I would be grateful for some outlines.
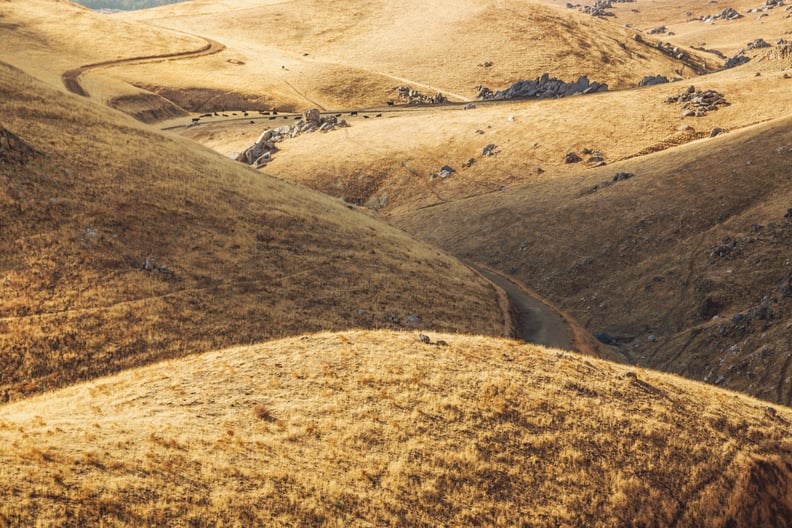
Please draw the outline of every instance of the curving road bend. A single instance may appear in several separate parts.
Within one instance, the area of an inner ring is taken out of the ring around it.
[[[166,54],[160,54],[107,61],[84,65],[66,72],[62,76],[62,80],[67,90],[75,94],[85,97],[89,97],[89,95],[79,82],[80,77],[92,70],[151,61],[164,61],[198,57],[210,55],[218,53],[226,49],[226,45],[208,38],[196,35],[191,35],[203,40],[207,43],[199,49]]]

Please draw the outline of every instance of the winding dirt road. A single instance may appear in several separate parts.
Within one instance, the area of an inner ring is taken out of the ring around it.
[[[180,52],[165,54],[160,54],[107,61],[85,65],[65,72],[62,76],[62,80],[67,90],[75,94],[85,97],[89,97],[89,95],[79,82],[80,77],[86,73],[93,70],[118,66],[121,65],[131,65],[145,62],[156,61],[165,61],[199,57],[218,53],[226,49],[226,45],[208,38],[196,35],[190,35],[205,41],[205,45],[198,49]]]

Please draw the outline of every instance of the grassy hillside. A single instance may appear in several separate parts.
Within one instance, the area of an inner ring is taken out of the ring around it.
[[[160,525],[373,526],[497,525],[502,526],[787,526],[792,512],[791,411],[770,408],[759,401],[666,375],[506,341],[446,334],[430,334],[449,343],[447,347],[423,345],[413,333],[349,332],[306,336],[174,360],[0,407],[0,440],[6,448],[0,454],[0,521],[10,525],[57,524],[120,526]]]
[[[456,260],[374,220],[336,200],[256,172],[187,141],[154,132],[126,117],[77,97],[61,94],[5,64],[0,67],[0,110],[3,131],[18,139],[4,142],[0,171],[0,333],[0,396],[13,397],[167,357],[317,330],[412,326],[496,336],[508,331],[498,291]]]
[[[488,263],[521,277],[529,286],[561,304],[592,332],[607,332],[623,339],[622,348],[632,361],[738,389],[784,404],[792,403],[792,383],[789,377],[790,323],[792,319],[792,292],[789,287],[792,224],[786,212],[792,203],[792,183],[788,169],[792,152],[792,118],[785,118],[729,134],[606,166],[475,198],[422,209],[395,219],[396,224],[463,257]],[[595,185],[609,182],[618,171],[633,173],[634,178],[592,191]]]
[[[569,81],[584,75],[615,88],[636,85],[644,75],[673,75],[682,65],[651,48],[632,41],[633,31],[569,10],[549,6],[529,0],[503,1],[446,0],[429,3],[413,0],[398,3],[365,0],[345,1],[328,11],[324,2],[311,0],[276,2],[200,0],[123,16],[129,20],[144,20],[216,39],[229,47],[225,53],[195,62],[179,62],[166,70],[155,64],[119,69],[112,74],[132,82],[142,81],[195,112],[242,105],[240,94],[247,98],[251,107],[260,104],[300,110],[313,105],[329,109],[363,106],[384,106],[386,101],[397,99],[397,86],[407,84],[430,96],[440,91],[457,100],[474,98],[481,83],[494,89],[504,88],[520,79],[532,79],[546,72]]]
[[[198,48],[205,44],[202,39],[165,29],[126,22],[117,18],[100,15],[73,3],[51,0],[7,0],[0,3],[0,53],[5,62],[16,66],[57,88],[62,88],[61,76],[65,71],[87,64],[134,56],[142,56],[181,51]],[[123,90],[123,86],[115,85],[113,90]]]

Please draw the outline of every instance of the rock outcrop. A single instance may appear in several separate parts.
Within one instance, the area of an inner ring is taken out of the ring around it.
[[[638,86],[641,87],[647,86],[651,86],[668,83],[669,79],[664,76],[659,75],[655,76],[646,76],[639,82]]]
[[[714,90],[697,90],[694,86],[690,86],[688,89],[681,93],[668,97],[665,102],[668,104],[680,104],[684,110],[683,117],[701,117],[707,114],[707,112],[717,110],[719,106],[729,106],[730,104],[723,95]]]
[[[575,95],[581,95],[607,91],[607,84],[589,81],[588,77],[582,75],[576,82],[566,82],[550,76],[547,72],[535,80],[521,80],[514,83],[508,88],[494,92],[487,87],[479,86],[477,98],[487,100],[522,98],[560,98]]]
[[[447,102],[448,99],[440,92],[439,92],[433,96],[428,96],[416,90],[406,86],[400,86],[398,89],[399,99],[404,103],[409,105],[426,104],[441,104]]]
[[[349,126],[345,120],[339,120],[337,116],[333,115],[323,117],[318,109],[309,109],[304,112],[302,118],[296,123],[292,125],[285,125],[277,128],[265,130],[259,137],[256,142],[241,153],[234,153],[229,156],[236,160],[259,168],[264,166],[272,160],[272,155],[279,150],[276,144],[290,138],[294,138],[300,135],[320,131],[325,132],[335,129]]]

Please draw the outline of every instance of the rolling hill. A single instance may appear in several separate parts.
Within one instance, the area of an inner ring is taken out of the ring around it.
[[[56,91],[5,63],[0,69],[0,111],[4,135],[0,195],[0,303],[1,393],[6,399],[168,357],[312,331],[364,327],[419,327],[478,334],[505,335],[511,325],[498,290],[458,261],[368,217],[337,200],[251,170],[185,140],[161,134],[104,107]]]
[[[445,340],[449,346],[424,345],[412,333],[348,332],[315,334],[182,358],[105,378],[0,407],[0,440],[6,448],[0,454],[0,522],[7,524],[131,525],[404,526],[469,525],[490,526],[788,526],[792,513],[791,410],[771,408],[757,400],[667,375],[502,340],[431,333],[432,340]]]
[[[715,3],[671,1],[615,3],[613,18],[598,19],[567,8],[524,0],[352,1],[332,5],[312,0],[195,0],[135,13],[104,16],[60,0],[0,0],[0,422],[0,526],[713,526],[791,526],[792,513],[792,184],[791,55],[782,10],[712,25],[686,19],[712,12]],[[578,346],[599,335],[603,359],[514,341],[516,305],[474,268],[519,290],[524,283],[582,322],[566,321]],[[400,85],[466,102],[481,83],[495,89],[546,72],[569,81],[583,74],[619,90],[553,100],[386,106]],[[264,173],[224,156],[247,147],[265,129],[308,107],[335,109],[350,127],[283,140]],[[747,52],[750,63],[701,77],[653,46],[651,38],[681,46],[709,71],[723,63],[709,47],[732,54],[759,36],[774,44]],[[195,119],[187,113],[237,108],[286,112]],[[685,82],[633,89],[642,76],[686,76]],[[685,97],[711,98],[704,115],[686,115]]]
[[[299,111],[314,106],[324,109],[377,106],[398,98],[397,87],[406,84],[432,97],[439,91],[456,101],[474,98],[481,83],[496,90],[521,79],[535,78],[546,72],[570,81],[584,75],[615,88],[634,86],[644,75],[692,75],[681,64],[654,48],[631,40],[634,31],[584,15],[529,0],[510,2],[491,1],[394,2],[358,0],[337,5],[332,11],[316,0],[219,2],[201,0],[116,16],[122,20],[146,22],[214,39],[228,46],[223,53],[198,60],[173,62],[167,69],[152,63],[114,69],[106,74],[160,94],[189,111],[202,112],[225,109],[270,108]]]

